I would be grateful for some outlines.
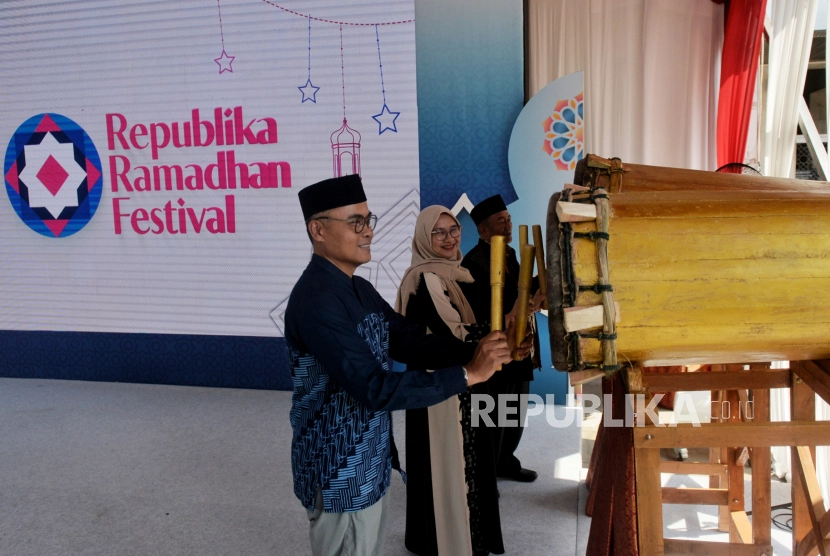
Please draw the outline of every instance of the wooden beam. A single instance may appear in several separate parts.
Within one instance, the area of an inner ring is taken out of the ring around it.
[[[701,391],[717,390],[789,388],[791,384],[791,374],[788,369],[766,371],[735,371],[688,373],[644,373],[644,379],[650,392]]]
[[[556,213],[560,222],[572,222],[595,221],[597,216],[596,206],[595,204],[567,202],[559,201],[556,206]]]
[[[752,505],[753,513],[752,522],[754,543],[765,545],[771,543],[771,484],[770,480],[771,454],[769,447],[751,447],[752,477]],[[768,423],[770,419],[770,390],[763,389],[753,391],[754,423]]]
[[[572,184],[567,183],[563,185],[563,189],[567,189],[572,191],[575,193],[586,192],[590,191],[590,188],[582,185]]]
[[[661,472],[674,474],[691,475],[725,476],[727,469],[726,464],[715,463],[674,461],[661,461]]]
[[[823,499],[817,477],[810,447],[800,446],[795,448],[795,466],[801,482],[814,535],[821,535],[820,523],[826,513]],[[830,540],[817,544],[821,556],[827,556],[830,551]]]
[[[742,421],[750,421],[753,419],[749,419],[747,415],[747,409],[749,406],[749,395],[746,389],[741,388],[737,390],[737,393],[739,400],[741,410],[738,412],[739,416]],[[742,465],[746,464],[744,462]]]
[[[819,524],[821,532],[819,536],[815,536],[815,531],[811,530],[803,540],[798,544],[796,552],[795,551],[796,556],[807,556],[813,553],[817,546],[817,538],[823,538],[825,541],[830,539],[830,512],[827,512],[821,520]]]
[[[744,445],[765,447],[774,446],[791,446],[806,445],[818,441],[830,445],[830,421],[806,422],[796,422],[752,423],[725,423],[696,426],[692,424],[680,424],[671,427],[667,426],[659,427],[653,426],[633,427],[635,448],[726,447],[737,445]]]
[[[772,545],[763,545],[713,542],[709,541],[699,541],[680,539],[664,539],[665,551],[665,556],[773,556]]]
[[[598,370],[585,370],[581,371],[577,371],[568,373],[569,380],[571,386],[575,386],[583,384],[605,376],[605,372]]]
[[[794,469],[792,474],[791,489],[792,511],[792,553],[796,554],[798,545],[813,529],[813,524],[809,515],[809,506],[800,474]],[[806,425],[815,424],[815,393],[801,378],[794,374],[792,387],[790,393],[791,420],[793,425]],[[795,466],[798,456],[796,446],[814,446],[817,439],[830,438],[826,435],[816,437],[806,438],[802,441],[791,445],[791,461]],[[794,373],[802,369],[801,362],[793,362],[790,367]],[[815,456],[813,447],[811,457]]]
[[[635,449],[635,468],[636,496],[638,527],[638,536],[639,554],[653,556],[663,556],[663,529],[662,506],[662,492],[660,470],[660,449]]]
[[[830,403],[830,360],[821,360],[817,361],[801,361],[793,365],[793,371],[817,394],[827,403]]]
[[[604,305],[596,305],[594,306],[581,306],[564,308],[564,326],[566,331],[570,332],[602,327],[604,323]],[[620,322],[620,310],[619,303],[615,303],[616,317],[614,322]]]
[[[626,390],[626,394],[646,394],[643,378],[642,368],[636,366],[626,367],[623,371]]]
[[[753,544],[752,535],[752,526],[745,511],[732,511],[731,516],[732,522],[740,541],[744,544]]]
[[[726,506],[729,502],[727,489],[691,488],[678,488],[662,487],[662,502],[666,504],[707,505]]]
[[[726,467],[726,473],[722,476],[710,477],[710,488],[728,488],[728,472],[726,448],[720,447],[710,447],[710,462],[718,462]],[[728,506],[720,506],[718,509],[718,531],[730,533],[732,523]],[[719,408],[725,399],[726,391],[722,390],[713,390],[711,393],[711,400],[717,403]],[[725,421],[722,411],[717,411],[711,417],[713,422],[719,423]],[[722,372],[727,370],[726,365],[710,365],[711,372]]]
[[[745,510],[744,498],[745,494],[744,465],[739,460],[740,449],[733,447],[735,444],[726,447],[726,461],[728,468],[728,508],[730,513]],[[729,541],[735,543],[743,542],[730,514],[729,525]],[[741,402],[738,390],[728,390],[726,394],[732,408],[741,408]],[[740,414],[744,412],[731,410],[728,421],[733,425],[741,422]]]

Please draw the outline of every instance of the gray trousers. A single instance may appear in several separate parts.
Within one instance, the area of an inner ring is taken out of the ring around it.
[[[329,513],[323,511],[323,502],[321,489],[317,489],[314,512],[307,512],[310,526],[310,539],[313,556],[381,556],[386,525],[390,495],[389,491],[377,502],[368,508],[355,512]]]

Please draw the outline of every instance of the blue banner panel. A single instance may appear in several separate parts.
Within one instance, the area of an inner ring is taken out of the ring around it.
[[[508,204],[517,199],[508,171],[508,144],[513,125],[522,108],[524,99],[523,68],[523,6],[521,0],[417,0],[415,4],[417,85],[419,112],[419,140],[422,207],[437,204],[452,207],[464,192],[474,204],[498,192]]]
[[[284,338],[272,337],[210,336],[190,335],[28,331],[0,331],[0,377],[143,383],[194,386],[292,390]]]

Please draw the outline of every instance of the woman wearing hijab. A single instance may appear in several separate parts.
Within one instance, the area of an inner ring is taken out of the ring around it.
[[[493,457],[477,457],[477,454],[493,454],[492,437],[484,426],[471,427],[471,393],[486,393],[486,384],[480,384],[429,408],[406,410],[406,427],[407,510],[405,544],[407,549],[421,556],[474,556],[504,553],[498,504],[495,463]],[[396,310],[412,321],[427,326],[433,334],[453,336],[465,341],[477,341],[489,331],[476,323],[474,314],[458,283],[473,283],[470,272],[461,266],[461,226],[450,210],[442,206],[429,206],[418,217],[412,245],[412,263],[405,274],[397,296]]]

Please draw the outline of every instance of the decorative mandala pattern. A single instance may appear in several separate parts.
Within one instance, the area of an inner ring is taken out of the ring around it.
[[[31,229],[47,237],[67,237],[77,232],[87,224],[97,209],[102,193],[102,170],[99,155],[90,138],[80,126],[71,120],[58,114],[46,113],[31,117],[14,132],[6,151],[4,169],[7,193],[15,212]]]
[[[577,162],[584,157],[583,144],[583,94],[581,93],[573,98],[558,101],[551,116],[542,122],[545,137],[542,149],[553,158],[558,170],[575,170]]]

